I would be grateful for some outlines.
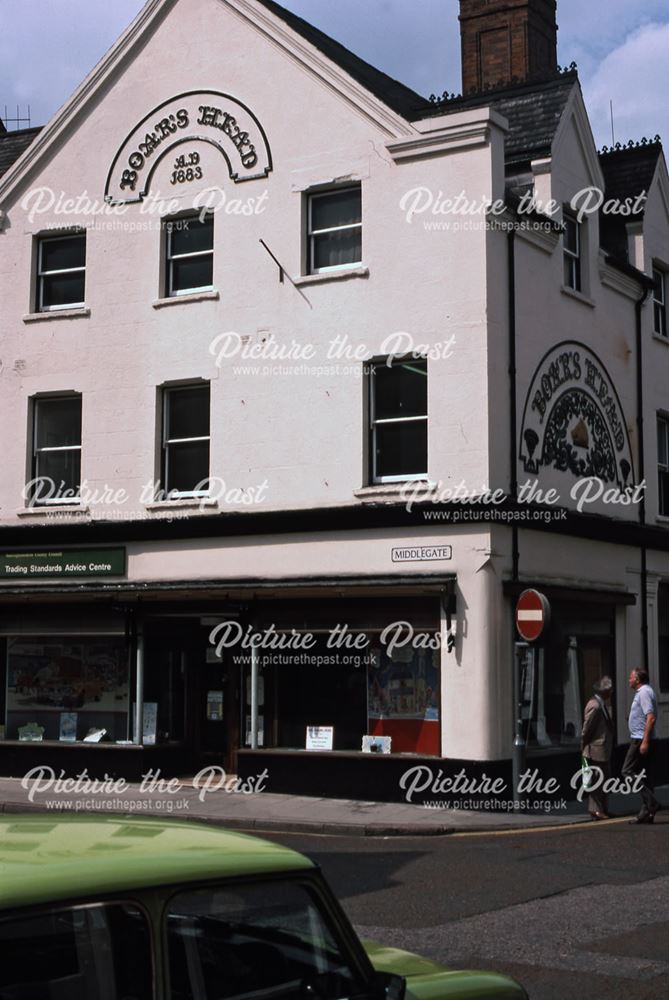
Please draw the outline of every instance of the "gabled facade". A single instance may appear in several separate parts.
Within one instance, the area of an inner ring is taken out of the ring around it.
[[[513,742],[513,607],[521,590],[536,586],[552,601],[552,629],[525,661],[522,720],[530,752],[562,774],[575,764],[583,699],[602,672],[617,676],[617,739],[625,743],[626,669],[645,661],[661,697],[659,736],[669,739],[669,485],[666,317],[662,328],[662,277],[669,268],[666,163],[658,144],[597,154],[575,71],[554,73],[550,53],[526,62],[527,78],[439,103],[426,101],[270,0],[152,0],[53,121],[31,137],[0,134],[0,297],[3,303],[2,425],[4,469],[0,491],[0,632],[3,638],[4,771],[23,774],[35,753],[29,735],[47,742],[54,765],[85,759],[90,771],[183,773],[210,764],[249,772],[269,766],[271,788],[404,798],[403,773],[418,761],[447,773],[461,763],[506,774]],[[637,203],[631,217],[594,203],[594,191]],[[391,754],[362,754],[363,741],[386,748]]]

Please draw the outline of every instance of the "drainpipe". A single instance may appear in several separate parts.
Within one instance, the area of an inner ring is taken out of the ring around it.
[[[508,252],[508,302],[509,352],[510,426],[510,496],[513,501],[517,499],[518,491],[516,453],[517,424],[516,349],[516,290],[515,231],[511,228],[507,236]],[[517,583],[519,575],[519,532],[517,524],[514,520],[512,526],[512,581]]]
[[[643,366],[642,309],[648,297],[650,288],[646,285],[641,296],[635,303],[637,374],[637,426],[638,430],[639,482],[644,482],[645,476]],[[647,548],[645,542],[646,506],[644,489],[639,507],[639,522],[642,529],[641,552],[641,623],[643,666],[644,670],[649,671],[648,617],[647,596],[648,592],[647,575]]]
[[[134,737],[133,742],[137,745],[143,745],[143,712],[144,682],[144,635],[143,624],[141,621],[137,623],[136,634],[136,677],[135,700]]]
[[[517,380],[516,357],[516,284],[515,231],[510,229],[507,236],[508,258],[508,310],[509,352],[510,440],[509,462],[510,482],[510,497],[515,503],[518,493],[516,449],[517,431]],[[526,769],[526,743],[520,709],[520,672],[521,646],[515,641],[513,649],[512,665],[513,691],[513,727],[514,736],[512,748],[512,783],[515,802],[520,800],[520,777]],[[519,580],[519,528],[514,520],[512,526],[512,579],[514,583]],[[515,620],[512,620],[512,636],[515,632]]]

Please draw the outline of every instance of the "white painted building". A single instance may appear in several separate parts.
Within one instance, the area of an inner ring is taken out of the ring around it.
[[[26,738],[35,733],[58,765],[138,774],[155,765],[178,774],[210,762],[251,772],[268,763],[271,788],[400,796],[398,778],[412,760],[506,772],[513,742],[513,610],[520,591],[535,586],[552,602],[552,624],[522,684],[528,752],[559,774],[574,767],[583,701],[602,672],[615,675],[618,743],[626,742],[627,672],[646,662],[660,699],[659,736],[669,738],[669,424],[666,272],[669,268],[669,181],[659,142],[597,154],[575,71],[557,70],[555,4],[461,2],[465,97],[427,102],[269,0],[152,0],[63,108],[42,130],[0,134],[0,289],[2,337],[0,416],[4,463],[0,492],[0,614],[4,773],[23,773],[37,751]],[[238,622],[216,636],[251,631],[292,649],[261,649],[255,663],[242,644],[215,652],[209,634],[223,622]],[[331,727],[332,749],[305,751],[307,727]],[[392,737],[391,756],[361,754],[364,735]],[[418,640],[393,647],[387,625],[410,622]],[[341,625],[365,637],[355,649],[335,646]],[[491,491],[479,505],[451,501],[456,488],[467,499]],[[606,212],[589,211],[596,190],[606,193]],[[530,502],[535,489],[555,491],[543,505]],[[593,499],[596,476],[607,501]],[[82,740],[107,732],[95,748]]]

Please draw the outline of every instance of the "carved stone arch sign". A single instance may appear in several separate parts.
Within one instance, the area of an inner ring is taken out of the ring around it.
[[[537,476],[541,468],[572,474],[576,477],[597,477],[605,483],[617,484],[621,491],[634,484],[634,471],[629,437],[624,414],[615,386],[602,361],[582,343],[565,341],[552,348],[543,358],[536,369],[527,394],[520,435],[520,458],[525,472]]]
[[[271,151],[264,130],[255,115],[237,99],[216,91],[193,91],[172,98],[154,109],[137,124],[118,150],[108,174],[105,190],[105,200],[112,204],[122,204],[142,201],[148,193],[156,167],[166,155],[185,143],[206,142],[217,148],[226,162],[230,178],[236,183],[266,177],[272,169]]]

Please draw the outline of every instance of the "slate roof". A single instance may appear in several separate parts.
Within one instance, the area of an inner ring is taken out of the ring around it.
[[[506,137],[506,165],[518,165],[550,153],[553,140],[572,90],[578,83],[578,75],[574,69],[546,81],[535,81],[498,88],[470,96],[452,98],[441,102],[428,104],[429,112],[420,117],[425,117],[456,112],[482,106],[491,106],[509,121],[509,130]]]
[[[606,149],[599,154],[599,160],[605,178],[607,198],[618,198],[622,200],[628,197],[634,197],[643,192],[648,190],[652,182],[662,148],[661,142],[657,139],[650,142],[644,142],[611,150]]]
[[[11,166],[22,154],[28,147],[41,130],[40,126],[20,130],[0,132],[0,177],[5,174]]]
[[[419,117],[419,110],[430,104],[417,93],[366,62],[326,34],[272,0],[258,0],[261,4],[314,46],[389,107],[401,116],[411,119]]]
[[[626,199],[636,200],[639,195],[648,191],[653,180],[662,148],[661,142],[657,139],[650,142],[644,141],[640,143],[602,151],[599,155],[599,160],[605,179],[605,195],[607,200],[614,199],[624,203]],[[600,242],[604,248],[614,255],[624,260],[628,259],[628,246],[626,224],[633,221],[642,221],[644,214],[643,210],[631,217],[600,213]]]

